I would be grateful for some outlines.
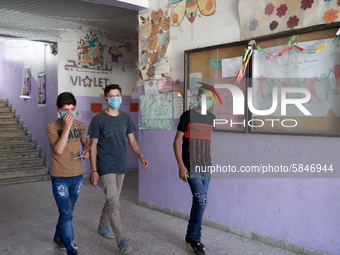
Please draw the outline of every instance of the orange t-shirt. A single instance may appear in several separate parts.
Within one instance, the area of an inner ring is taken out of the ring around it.
[[[51,144],[57,141],[60,137],[63,130],[64,122],[60,118],[56,120],[49,123],[46,128],[46,132],[48,137],[51,151],[51,159],[52,157],[51,170],[50,175],[57,177],[70,177],[77,176],[83,174],[82,162],[81,158],[77,159],[73,159],[79,156],[80,142],[86,140],[86,131],[85,124],[82,122],[74,119],[69,135],[67,144],[62,154],[58,155],[51,146]]]

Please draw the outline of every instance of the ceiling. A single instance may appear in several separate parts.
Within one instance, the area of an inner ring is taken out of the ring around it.
[[[137,35],[136,29],[138,25],[138,11],[123,8],[96,2],[96,0],[0,0],[0,36],[22,38],[33,40],[49,41],[53,42],[58,40],[59,35],[68,31],[75,31],[84,27],[98,28],[103,28],[113,32],[135,33]]]

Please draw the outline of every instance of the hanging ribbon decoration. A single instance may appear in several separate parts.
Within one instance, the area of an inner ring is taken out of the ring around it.
[[[291,49],[294,48],[304,53],[311,54],[312,54],[316,53],[328,46],[337,39],[339,38],[340,34],[340,28],[339,28],[334,37],[330,41],[330,42],[316,48],[315,50],[311,51],[307,51],[301,47],[297,46],[296,38],[298,37],[295,35],[289,38],[288,46],[280,52],[271,54],[267,52],[265,52],[255,40],[251,40],[248,44],[247,48],[245,49],[245,53],[242,60],[242,64],[240,67],[236,77],[236,84],[239,85],[241,81],[245,74],[247,66],[252,55],[254,47],[255,46],[260,53],[263,58],[267,60],[284,55],[286,53]]]

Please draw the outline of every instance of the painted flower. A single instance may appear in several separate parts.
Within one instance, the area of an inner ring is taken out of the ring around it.
[[[286,12],[288,9],[286,5],[287,4],[281,4],[283,5],[279,5],[281,6],[277,8],[277,12],[276,15],[280,17],[284,16],[286,13]]]
[[[292,29],[296,26],[298,25],[299,20],[296,15],[291,17],[290,17],[287,23],[287,27],[291,29]]]
[[[340,6],[340,0],[338,0],[337,3],[338,6]]]
[[[273,13],[274,9],[274,5],[271,3],[269,3],[265,8],[265,14],[267,15],[271,15]]]
[[[270,30],[272,30],[272,31],[276,29],[277,28],[279,23],[276,21],[272,21],[269,26]]]
[[[338,14],[339,11],[337,10],[331,9],[327,11],[326,10],[324,17],[323,15],[323,19],[324,19],[326,23],[330,23],[335,21],[339,17]]]
[[[82,46],[82,50],[84,53],[88,53],[89,51],[89,50],[88,46]]]
[[[312,6],[314,2],[314,0],[302,0],[301,3],[301,9],[306,10],[306,9],[310,9]]]
[[[257,19],[253,19],[249,24],[249,27],[250,31],[255,31],[258,26],[258,20]]]

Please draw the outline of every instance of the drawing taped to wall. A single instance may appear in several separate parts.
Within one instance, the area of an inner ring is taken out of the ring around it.
[[[200,13],[205,16],[209,16],[209,15],[213,14],[216,8],[216,0],[190,0],[174,1],[170,0],[170,3],[174,4],[175,3],[179,2],[172,11],[171,16],[171,25],[174,26],[179,26],[183,20],[184,16],[186,16],[189,21],[189,22],[193,23],[197,15],[199,9]]]
[[[171,130],[172,130],[173,126],[173,105],[172,107],[173,102],[172,93],[163,93],[165,94],[151,95],[140,95],[140,100],[141,122],[141,128],[144,129]]]
[[[22,70],[22,86],[20,98],[25,98],[29,99],[31,96],[31,70],[30,66],[24,66]]]
[[[340,5],[339,1],[322,0],[317,1],[311,0],[259,0],[255,1],[251,0],[239,0],[239,12],[241,28],[241,39],[252,38],[273,33],[310,26],[334,22],[340,20],[339,15]]]
[[[46,74],[45,72],[43,73],[38,74],[38,107],[45,107],[46,105]]]

